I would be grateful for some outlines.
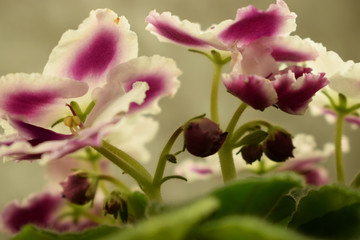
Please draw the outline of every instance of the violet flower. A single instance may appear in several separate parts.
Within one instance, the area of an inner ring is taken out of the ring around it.
[[[302,45],[304,51],[299,50],[295,52],[291,50],[287,52],[282,50],[277,53],[273,51],[279,51],[268,43],[272,43],[275,39],[264,38],[254,42],[243,48],[241,53],[238,51],[236,58],[233,58],[233,68],[231,73],[227,74],[223,74],[223,83],[229,92],[254,108],[262,110],[270,106],[275,105],[285,112],[292,114],[304,114],[314,94],[329,83],[324,73],[313,74],[311,68],[306,68],[291,64],[290,66],[280,70],[279,63],[283,61],[295,63],[315,59],[318,54],[313,51],[309,40],[304,41],[297,37],[288,37],[289,42],[298,42],[293,46]]]
[[[85,19],[78,29],[65,32],[51,54],[42,74],[9,74],[0,78],[0,115],[5,128],[13,127],[12,135],[7,135],[0,141],[0,156],[16,160],[55,159],[87,146],[101,146],[102,140],[126,117],[137,113],[146,114],[154,114],[160,111],[158,104],[159,99],[165,96],[173,96],[179,85],[177,78],[181,73],[173,60],[158,56],[148,57],[137,57],[137,38],[135,33],[130,31],[130,27],[125,17],[119,17],[109,9],[99,9],[91,12],[89,18]],[[64,119],[64,124],[58,124],[52,129],[48,128],[59,119]],[[77,102],[78,109],[68,105],[73,101]],[[95,105],[91,108],[93,101]]]
[[[326,86],[328,82],[323,73],[313,74],[304,68],[302,74],[296,74],[291,67],[284,69],[278,68],[281,63],[292,64],[313,60],[319,55],[309,39],[304,40],[297,36],[289,36],[296,28],[296,14],[292,13],[284,1],[277,0],[276,4],[271,4],[267,10],[263,11],[257,9],[252,5],[238,9],[235,20],[226,20],[202,32],[199,25],[186,20],[182,21],[177,17],[168,12],[160,14],[153,10],[145,20],[149,23],[146,29],[157,36],[160,41],[171,42],[202,51],[219,50],[224,54],[231,55],[233,68],[232,73],[224,75],[223,80],[228,91],[256,109],[262,110],[270,106],[275,105],[285,112],[292,114],[303,114],[307,108],[312,96],[320,89]],[[270,76],[273,81],[268,81]]]
[[[337,103],[338,95],[340,93],[346,96],[348,106],[352,106],[360,103],[360,99],[359,94],[360,90],[359,85],[360,63],[355,63],[353,60],[345,61],[334,51],[329,51],[321,44],[317,44],[313,43],[319,53],[319,57],[312,61],[307,62],[307,65],[316,71],[321,72],[326,72],[327,76],[331,83],[323,90]],[[336,118],[336,114],[335,111],[328,107],[330,101],[322,94],[317,94],[310,108],[312,114],[316,116],[324,116],[327,121],[331,123],[335,122]],[[356,109],[351,113],[345,116],[345,120],[353,126],[356,127],[360,126],[360,109]]]
[[[281,0],[277,0],[276,4],[271,4],[265,12],[257,9],[252,5],[238,9],[235,20],[226,20],[210,27],[204,31],[201,30],[199,25],[186,20],[181,21],[177,16],[173,16],[170,12],[166,12],[159,14],[155,10],[151,11],[146,19],[148,23],[147,29],[153,34],[157,36],[160,41],[170,42],[182,45],[194,49],[203,50],[222,50],[229,51],[236,42],[239,46],[246,45],[262,37],[280,36],[287,35],[295,30],[296,26],[295,20],[296,14],[289,11],[285,2]]]
[[[61,208],[64,203],[62,199],[60,194],[55,195],[48,193],[44,193],[42,194],[36,195],[29,198],[22,204],[16,201],[13,202],[4,207],[4,210],[1,215],[1,220],[2,228],[12,233],[16,233],[21,230],[21,228],[27,224],[32,224],[38,227],[46,228],[52,226],[56,218],[56,212]]]
[[[5,206],[1,214],[0,221],[2,230],[10,233],[11,234],[17,234],[25,225],[30,224],[36,227],[58,232],[77,232],[88,228],[97,226],[97,223],[81,216],[75,223],[70,217],[71,216],[65,218],[60,216],[67,210],[66,200],[62,198],[60,193],[56,194],[48,192],[43,192],[30,196],[21,204],[17,201],[13,201]],[[95,208],[94,214],[101,216],[101,212],[97,213]]]

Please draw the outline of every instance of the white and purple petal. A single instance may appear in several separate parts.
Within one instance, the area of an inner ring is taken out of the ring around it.
[[[189,181],[204,180],[215,177],[219,177],[221,172],[219,162],[217,158],[207,158],[197,161],[196,161],[192,159],[186,159],[182,160],[179,164],[178,163],[175,169],[175,174],[180,175],[184,177]]]
[[[51,151],[56,149],[55,144],[60,142],[65,144],[73,137],[72,135],[60,134],[50,130],[33,125],[17,120],[13,119],[9,119],[12,126],[17,132],[16,136],[9,136],[9,139],[5,139],[4,141],[0,142],[0,157],[5,157],[4,161],[9,160],[34,160],[42,158],[42,154],[45,152]]]
[[[18,132],[18,136],[0,144],[0,156],[16,160],[33,160],[37,159],[50,160],[57,159],[87,146],[101,147],[103,138],[107,136],[114,129],[122,117],[117,115],[128,111],[131,103],[136,102],[140,104],[145,99],[145,93],[148,88],[147,83],[143,82],[136,82],[132,90],[125,94],[118,96],[110,102],[106,102],[99,100],[100,107],[95,106],[88,118],[89,122],[85,122],[85,128],[80,130],[74,135],[61,134],[17,120],[12,120],[12,125]]]
[[[223,80],[224,84],[228,91],[228,92],[242,100],[244,102],[256,109],[262,110],[276,103],[277,101],[277,95],[275,90],[273,86],[270,81],[262,77],[254,75],[247,76],[242,74],[223,74]]]
[[[225,43],[231,45],[236,42],[242,45],[247,44],[262,37],[267,37],[288,35],[296,29],[296,24],[295,22],[296,14],[291,12],[285,2],[281,0],[277,0],[277,4],[271,4],[265,12],[257,9],[252,5],[238,9],[236,19],[232,24],[219,34],[219,38]]]
[[[38,160],[49,161],[57,159],[81,149],[88,146],[100,147],[102,143],[103,138],[110,133],[112,129],[120,119],[114,119],[113,121],[106,124],[99,124],[90,128],[82,129],[78,134],[62,140],[54,140],[50,139],[46,141],[41,141],[39,144],[36,140],[36,144],[33,143],[34,140],[18,139],[10,144],[4,144],[0,145],[0,157],[4,157],[4,161],[13,160]]]
[[[112,131],[106,138],[107,141],[120,149],[126,149],[126,152],[137,159],[142,162],[148,162],[151,157],[150,151],[146,148],[146,144],[150,142],[155,136],[159,128],[159,123],[152,118],[144,116],[138,115],[131,115],[123,118],[121,122]]]
[[[311,113],[315,116],[324,116],[328,123],[334,124],[336,121],[337,116],[334,110],[327,108],[329,107],[321,106],[317,106],[313,104],[310,105]],[[353,127],[355,128],[360,127],[360,117],[359,119],[360,112],[358,111],[356,111],[354,115],[348,115],[345,117],[345,121],[349,123]]]
[[[278,65],[274,58],[271,55],[272,49],[261,41],[255,41],[250,44],[240,49],[241,58],[239,57],[235,58],[240,63],[236,63],[232,71],[236,71],[242,73],[246,75],[256,75],[261,76],[266,78],[272,74],[278,71]],[[239,70],[235,69],[237,68],[242,68]]]
[[[137,56],[138,48],[137,36],[134,32],[130,31],[130,26],[126,18],[122,16],[118,17],[116,13],[108,9],[98,9],[90,12],[89,17],[82,22],[77,30],[69,30],[63,34],[58,44],[53,50],[45,67],[43,73],[49,75],[62,76],[89,83],[90,86],[98,86],[106,83],[106,75],[112,67],[118,64],[129,60]]]
[[[33,73],[33,74],[18,73],[16,74],[9,74],[0,78],[0,113],[3,115],[8,115],[14,118],[21,118],[32,123],[46,126],[63,117],[64,113],[70,111],[65,108],[66,100],[84,95],[88,90],[88,84],[69,79],[61,78]]]
[[[115,81],[109,81],[104,87],[100,89],[96,89],[94,96],[96,103],[94,107],[87,118],[85,122],[85,126],[89,127],[97,124],[105,124],[112,121],[119,116],[117,115],[123,115],[131,110],[132,103],[138,105],[143,103],[146,97],[146,92],[149,91],[149,86],[147,82],[136,82],[132,85],[132,89],[125,93],[122,87],[121,82]]]
[[[348,69],[346,71],[342,72],[335,73],[335,74],[331,76],[330,81],[329,87],[339,93],[343,94],[348,98],[357,103],[360,101],[360,63],[355,63],[351,65],[350,65]]]
[[[220,31],[218,27],[214,25],[206,31],[202,31],[199,24],[191,22],[187,20],[180,21],[179,17],[173,15],[169,12],[164,12],[160,14],[155,10],[154,10],[149,13],[146,19],[147,24],[146,30],[157,36],[160,41],[166,42],[170,42],[186,46],[190,48],[201,49],[209,49],[216,48],[220,50],[225,50],[226,48],[217,38],[217,32]],[[226,24],[224,22],[222,25]]]
[[[66,134],[61,134],[48,129],[43,128],[33,125],[29,124],[25,122],[13,119],[9,119],[10,122],[13,127],[17,130],[19,137],[23,138],[23,139],[28,141],[32,146],[35,146],[43,142],[48,141],[64,140],[72,137],[72,135]]]
[[[277,104],[281,110],[291,114],[304,114],[307,108],[309,103],[312,99],[316,92],[317,92],[328,84],[330,82],[324,77],[324,73],[316,74],[306,73],[302,76],[296,79],[293,72],[289,71],[288,73],[275,76],[275,79],[272,83],[276,91],[278,96],[278,100]]]
[[[274,59],[279,62],[302,62],[306,61],[315,60],[319,55],[318,51],[310,41],[309,39],[302,39],[298,36],[287,36],[283,37],[278,37],[267,39],[262,40],[265,41],[269,41],[269,46],[273,49],[271,54]]]
[[[3,229],[13,234],[19,232],[23,226],[27,224],[31,224],[40,227],[46,228],[50,227],[54,222],[56,216],[55,215],[58,210],[64,203],[62,199],[60,194],[55,195],[48,193],[43,193],[31,197],[26,200],[23,204],[19,204],[19,202],[15,201],[5,206],[3,211],[1,215],[1,224]]]
[[[306,40],[316,49],[319,54],[319,56],[314,60],[316,61],[311,61],[307,62],[307,66],[308,66],[317,72],[325,72],[328,79],[331,81],[332,76],[339,73],[343,73],[348,71],[349,70],[351,66],[355,64],[353,60],[347,61],[345,62],[336,52],[332,51],[327,51],[327,50],[322,44],[318,43],[316,43],[308,39]]]
[[[150,88],[146,93],[145,101],[141,104],[133,103],[130,107],[130,112],[140,111],[144,114],[146,113],[155,114],[159,113],[161,110],[158,104],[160,99],[166,96],[173,97],[180,85],[179,79],[177,79],[181,72],[177,67],[174,60],[156,55],[149,57],[140,57],[119,65],[111,71],[108,80],[110,82],[117,82],[122,84],[126,92],[130,91],[133,87],[133,84],[137,82],[146,82]]]

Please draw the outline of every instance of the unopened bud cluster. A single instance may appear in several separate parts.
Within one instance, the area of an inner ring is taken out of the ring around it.
[[[279,130],[269,134],[269,135],[261,144],[253,145],[246,145],[242,147],[240,151],[243,158],[247,163],[247,164],[251,164],[257,160],[261,161],[260,160],[264,152],[270,160],[277,162],[285,162],[288,158],[293,157],[293,149],[295,148],[292,142],[292,138],[290,134],[284,132]]]

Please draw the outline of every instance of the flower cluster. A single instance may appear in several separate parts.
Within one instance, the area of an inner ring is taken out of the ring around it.
[[[18,233],[27,224],[57,231],[78,231],[98,225],[126,226],[163,211],[161,186],[170,179],[191,180],[221,177],[226,185],[238,178],[242,180],[249,175],[259,177],[288,171],[298,174],[277,190],[291,186],[271,206],[265,217],[271,218],[274,211],[291,214],[282,222],[289,224],[302,193],[313,187],[328,184],[331,180],[322,162],[335,155],[338,182],[346,184],[342,156],[349,149],[342,133],[344,120],[360,126],[359,75],[360,65],[351,61],[345,62],[336,54],[318,43],[291,34],[296,30],[296,14],[290,11],[284,0],[278,0],[263,11],[251,6],[238,9],[235,19],[222,21],[203,31],[199,25],[179,18],[169,12],[159,13],[153,9],[146,18],[147,29],[161,41],[175,43],[207,57],[215,65],[210,102],[210,116],[200,115],[185,121],[172,134],[160,153],[154,175],[141,163],[154,158],[144,145],[154,138],[160,124],[150,116],[160,113],[159,100],[164,97],[173,97],[181,84],[178,79],[181,73],[174,60],[156,55],[150,57],[138,56],[138,41],[126,18],[108,9],[93,10],[77,29],[66,31],[51,53],[42,73],[13,73],[0,77],[0,125],[3,131],[0,141],[0,157],[7,161],[41,160],[46,166],[49,183],[46,191],[32,196],[24,203],[13,202],[7,205],[1,215],[1,226],[9,233]],[[328,115],[336,119],[335,144],[327,143],[322,150],[317,149],[313,135],[293,134],[281,127],[264,120],[239,121],[248,107],[262,111],[272,106],[290,115],[303,115],[309,107],[313,113]],[[218,92],[221,79],[228,93],[238,98],[240,103],[226,126],[220,121]],[[110,161],[136,182],[136,187],[124,183],[120,177],[113,176],[107,166]],[[175,164],[175,175],[166,175],[165,167],[169,163]],[[183,137],[183,148],[173,152],[173,146],[179,137]],[[217,205],[226,205],[225,195],[215,193],[221,200]],[[221,67],[230,62],[230,71],[224,74]],[[297,175],[301,176],[307,185],[302,190]],[[187,159],[179,156],[186,151],[194,156]],[[354,180],[353,186],[360,188],[359,177]],[[280,210],[283,200],[290,209]],[[248,190],[240,190],[246,195]]]
[[[329,82],[325,77],[325,73],[312,73],[312,69],[296,65],[297,64],[316,59],[319,54],[311,40],[288,35],[296,29],[295,19],[297,14],[290,12],[284,1],[278,0],[276,4],[272,4],[266,11],[261,11],[251,6],[238,9],[235,20],[227,20],[212,26],[208,30],[201,32],[197,24],[181,21],[176,17],[167,12],[160,14],[153,10],[147,18],[148,25],[147,29],[158,36],[160,40],[166,40],[198,50],[209,50],[214,49],[223,51],[227,54],[232,55],[232,62],[233,68],[230,74],[224,74],[223,79],[225,85],[229,92],[254,108],[262,110],[274,104],[282,110],[291,114],[304,114],[312,97],[317,91],[326,86]],[[282,69],[283,63],[288,66]]]
[[[81,24],[77,30],[70,30],[64,33],[59,42],[52,52],[42,74],[38,73],[28,74],[23,73],[6,75],[0,78],[1,90],[1,104],[0,111],[2,119],[8,122],[8,126],[14,129],[13,134],[5,136],[0,144],[0,156],[18,160],[27,160],[42,159],[51,160],[59,158],[87,146],[101,146],[103,138],[110,134],[121,134],[121,129],[116,128],[120,121],[131,118],[135,121],[143,121],[141,115],[150,113],[154,114],[159,112],[158,100],[164,96],[173,96],[179,85],[177,78],[181,73],[173,60],[158,56],[146,57],[137,57],[138,47],[136,34],[132,32],[125,17],[119,17],[109,9],[100,9],[91,12],[89,17]]]

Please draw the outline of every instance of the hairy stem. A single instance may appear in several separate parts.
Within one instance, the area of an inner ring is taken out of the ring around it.
[[[181,126],[174,132],[166,144],[160,155],[157,166],[154,176],[153,181],[153,186],[159,187],[160,184],[163,177],[164,172],[167,161],[167,156],[170,152],[176,140],[183,130],[182,126]]]
[[[103,147],[94,148],[101,154],[112,162],[137,181],[139,185],[143,190],[148,197],[153,200],[162,199],[159,191],[153,189],[152,184],[152,177],[148,171],[135,159],[126,153],[103,140]]]
[[[218,103],[218,94],[220,78],[222,68],[223,64],[218,63],[214,62],[214,69],[213,76],[211,93],[210,106],[210,110],[211,120],[217,123],[219,123]]]
[[[242,103],[235,112],[228,125],[226,129],[226,132],[228,132],[227,138],[218,153],[219,155],[220,162],[223,179],[224,183],[232,180],[236,178],[237,175],[233,156],[232,151],[233,150],[232,145],[231,139],[233,134],[233,132],[239,119],[246,108],[248,104]]]
[[[336,127],[335,134],[335,153],[336,165],[337,177],[337,181],[344,184],[345,182],[344,169],[343,162],[342,143],[342,139],[343,127],[346,114],[344,113],[338,112],[337,117]]]

